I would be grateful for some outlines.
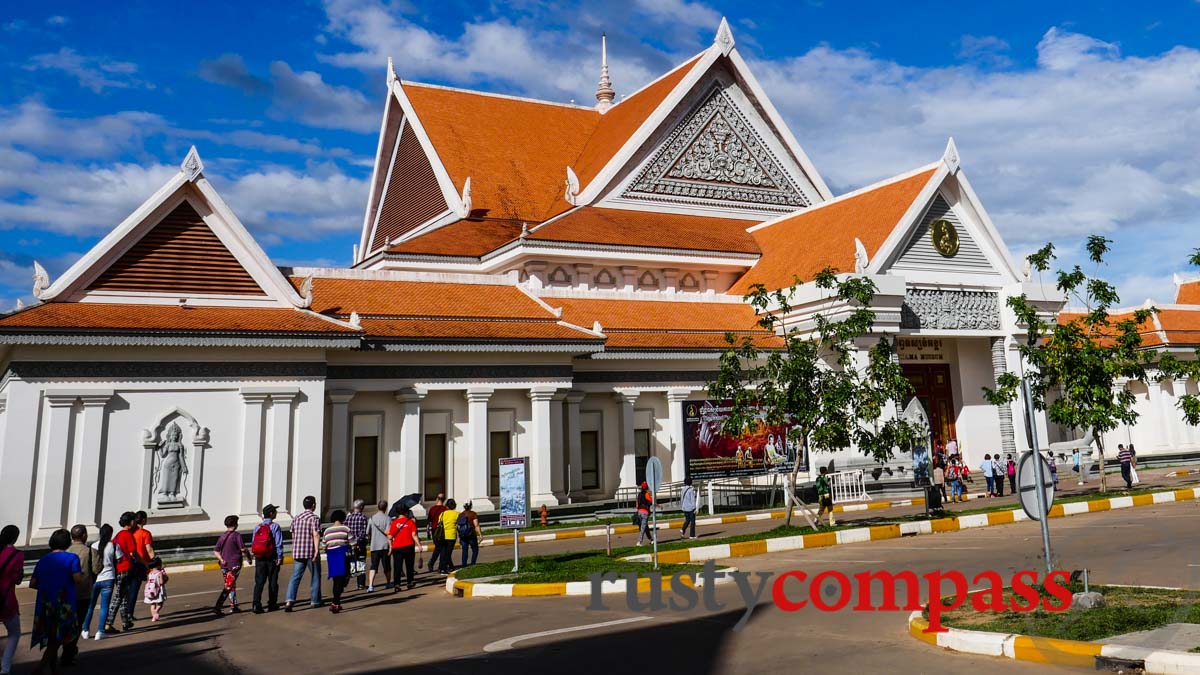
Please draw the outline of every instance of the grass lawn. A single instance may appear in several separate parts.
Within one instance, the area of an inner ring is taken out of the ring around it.
[[[610,522],[614,527],[632,524],[629,516],[616,516],[608,518],[548,523],[545,527],[541,526],[536,517],[531,520],[531,525],[521,529],[521,534],[526,534],[559,529],[572,528],[584,528],[601,527]],[[508,528],[488,527],[481,530],[485,536],[511,534],[512,530]],[[660,511],[658,515],[660,522],[671,519],[682,518],[682,512],[675,511],[665,512]]]
[[[1083,641],[1092,641],[1132,632],[1155,629],[1171,623],[1200,623],[1200,593],[1192,591],[1092,586],[1092,589],[1104,594],[1108,606],[1099,609],[1058,612],[1036,611],[1032,613],[976,611],[969,604],[943,615],[942,624],[954,628]],[[1069,587],[1074,592],[1082,591],[1082,585],[1073,584]]]
[[[633,572],[641,576],[657,571],[665,576],[685,572],[698,572],[703,568],[699,565],[662,565],[655,571],[651,563],[628,562],[620,560],[619,556],[630,555],[636,552],[646,552],[648,548],[625,547],[614,550],[612,558],[607,557],[603,551],[582,551],[550,555],[522,557],[520,561],[520,572],[511,574],[512,560],[504,560],[477,564],[460,569],[456,575],[459,579],[468,580],[488,578],[488,582],[503,583],[550,583],[588,580],[588,574],[613,571],[619,574]]]

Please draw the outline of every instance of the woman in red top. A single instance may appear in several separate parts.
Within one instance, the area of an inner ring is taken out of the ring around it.
[[[407,589],[412,590],[415,585],[414,581],[415,575],[414,560],[420,544],[416,522],[411,516],[409,509],[402,508],[397,518],[392,521],[389,527],[388,535],[391,542],[391,551],[396,581],[392,591],[397,593],[400,589],[399,579],[402,562],[407,576]],[[424,564],[422,557],[420,564]]]

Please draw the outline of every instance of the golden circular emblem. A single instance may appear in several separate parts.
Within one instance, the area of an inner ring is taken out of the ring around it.
[[[938,219],[933,222],[930,227],[932,242],[936,250],[944,257],[952,257],[956,255],[959,249],[959,236],[953,224],[947,220],[943,219]]]

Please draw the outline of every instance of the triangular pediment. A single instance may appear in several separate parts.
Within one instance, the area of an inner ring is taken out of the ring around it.
[[[692,109],[681,119],[622,194],[624,198],[686,202],[711,202],[785,211],[790,211],[809,206],[811,201],[785,169],[760,132],[724,89],[715,83]]]
[[[975,228],[953,207],[942,193],[938,192],[933,197],[897,258],[890,268],[896,270],[997,274],[996,269],[983,250],[972,232]]]

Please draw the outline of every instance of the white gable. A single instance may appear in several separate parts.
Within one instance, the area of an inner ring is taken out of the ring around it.
[[[969,227],[940,192],[935,195],[899,256],[890,268],[896,270],[920,270],[985,274],[996,274],[995,270],[972,233],[973,227]],[[945,255],[935,244],[933,224],[938,221],[948,222],[957,238],[957,251],[952,255]]]

